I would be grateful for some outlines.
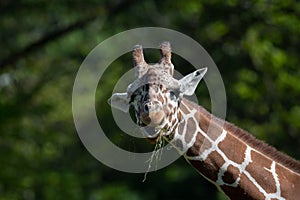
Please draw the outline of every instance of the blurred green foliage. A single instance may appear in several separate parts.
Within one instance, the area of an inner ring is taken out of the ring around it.
[[[72,118],[71,101],[72,87],[78,68],[85,57],[99,42],[121,31],[136,27],[155,26],[174,29],[190,36],[201,44],[210,54],[219,68],[226,87],[228,103],[227,119],[252,133],[256,136],[295,158],[300,160],[300,67],[299,53],[300,39],[300,3],[292,0],[256,1],[245,0],[161,1],[154,0],[140,1],[97,1],[93,0],[81,1],[43,1],[23,0],[17,1],[2,0],[0,4],[0,161],[0,200],[33,199],[88,199],[92,200],[113,199],[188,199],[192,198],[215,199],[224,199],[223,195],[211,184],[195,172],[184,160],[180,159],[167,168],[148,174],[146,182],[142,182],[144,174],[129,174],[116,171],[105,166],[93,158],[82,145],[76,133]],[[114,142],[132,151],[147,151],[154,148],[145,141],[126,136],[114,123],[107,101],[118,78],[132,67],[130,54],[123,56],[112,64],[100,81],[96,97],[99,121]],[[174,56],[174,62],[177,70],[184,74],[192,71],[192,66],[186,67],[187,63],[180,57]],[[209,97],[203,85],[197,91],[200,103],[209,109]],[[150,56],[154,61],[159,58]]]

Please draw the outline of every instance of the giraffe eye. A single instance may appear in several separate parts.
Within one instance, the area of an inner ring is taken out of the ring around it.
[[[174,92],[175,91],[169,91],[170,99],[172,100],[176,100],[177,97],[176,96]]]
[[[129,104],[133,103],[135,99],[135,95],[132,95],[130,98]]]

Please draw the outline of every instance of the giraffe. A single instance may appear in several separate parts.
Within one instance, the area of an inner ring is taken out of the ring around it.
[[[161,59],[155,64],[147,64],[144,58],[142,45],[136,45],[133,50],[133,59],[136,80],[128,86],[127,91],[123,93],[114,93],[110,100],[111,106],[128,113],[130,105],[134,107],[137,123],[141,128],[149,141],[154,143],[163,138],[172,144],[198,172],[215,185],[231,199],[248,199],[283,200],[288,199],[292,200],[300,198],[300,163],[261,141],[256,139],[252,135],[238,127],[209,113],[206,109],[188,100],[184,96],[193,95],[198,84],[207,72],[207,68],[199,69],[178,80],[173,77],[174,66],[171,61],[171,48],[169,42],[163,42],[160,46]]]

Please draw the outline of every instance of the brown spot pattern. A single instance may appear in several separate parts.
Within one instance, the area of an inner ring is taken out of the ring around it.
[[[189,143],[191,140],[194,134],[196,134],[196,125],[193,119],[189,118],[187,121],[187,126],[189,131],[186,131],[185,135],[185,139],[186,143]]]
[[[207,158],[205,161],[196,161],[190,160],[189,162],[202,174],[206,177],[215,182],[218,178],[218,173],[220,168],[225,162],[221,156],[215,151],[213,151]]]
[[[281,188],[281,195],[287,199],[299,199],[300,195],[300,175],[299,175],[292,173],[286,168],[280,165],[276,164],[276,172],[278,176],[278,178],[280,182]]]
[[[207,149],[211,148],[212,144],[206,139],[205,138],[200,132],[198,132],[196,138],[196,140],[194,144],[187,152],[187,156],[191,156],[191,157],[195,156],[199,156],[201,153]]]
[[[226,138],[221,142],[220,142],[218,146],[227,157],[228,159],[240,164],[244,161],[245,153],[247,147],[244,143],[240,142],[237,138],[233,137],[231,134],[227,134]]]
[[[181,140],[177,139],[174,141],[173,140],[173,144],[180,150],[183,150],[183,144]]]
[[[198,113],[197,112],[196,117],[197,121],[199,122],[199,126],[201,129],[202,130],[203,130],[206,134],[208,130],[208,128],[210,125],[210,121],[202,115],[201,115]]]
[[[260,192],[259,191],[255,185],[248,179],[248,177],[243,174],[241,176],[241,180],[242,180],[237,188],[235,188],[230,186],[226,186],[224,185],[220,187],[231,200],[250,200],[265,199],[264,195]]]
[[[189,114],[189,112],[184,104],[180,104],[180,109],[183,113],[184,114]]]
[[[273,161],[268,158],[255,151],[251,151],[251,155],[252,161],[246,168],[246,169],[261,187],[268,193],[275,193],[276,191],[276,186],[274,178],[271,172],[266,169],[270,169],[272,162]]]
[[[182,135],[183,133],[184,128],[185,124],[185,121],[184,123],[183,121],[179,123],[178,128],[177,130],[179,131],[177,131],[179,135]]]
[[[168,121],[171,122],[172,120],[172,115],[169,115],[168,117]]]
[[[210,123],[210,126],[208,127],[208,131],[206,132],[209,137],[213,140],[215,140],[221,135],[223,130],[222,128],[217,126],[213,123]]]
[[[157,97],[158,101],[159,101],[163,104],[161,105],[164,105],[164,97],[163,99],[162,95],[159,94]]]
[[[239,176],[240,171],[239,170],[239,169],[231,165],[229,165],[226,172],[224,173],[223,178],[223,182],[229,184],[231,184],[235,182]]]

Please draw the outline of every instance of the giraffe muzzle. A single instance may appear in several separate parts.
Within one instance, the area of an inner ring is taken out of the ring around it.
[[[159,102],[153,101],[152,102],[148,102],[143,104],[143,111],[141,117],[142,122],[147,125],[155,127],[156,126],[160,125],[163,120],[165,114],[164,113],[162,107]]]

